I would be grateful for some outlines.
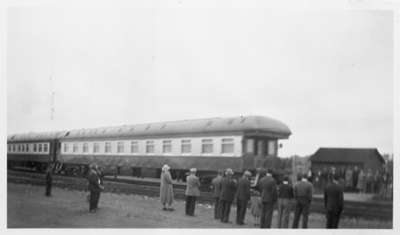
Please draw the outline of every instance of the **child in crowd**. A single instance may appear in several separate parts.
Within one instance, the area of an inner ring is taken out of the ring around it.
[[[259,226],[260,224],[260,218],[262,205],[261,200],[260,194],[259,192],[255,190],[251,190],[251,213],[253,217],[254,221],[254,226]]]

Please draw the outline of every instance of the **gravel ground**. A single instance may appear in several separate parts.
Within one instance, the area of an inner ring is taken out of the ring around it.
[[[87,192],[57,188],[53,188],[53,196],[49,198],[44,196],[44,187],[22,184],[7,183],[7,218],[8,228],[254,228],[252,218],[248,210],[245,221],[246,225],[240,226],[233,224],[224,224],[213,219],[213,208],[207,204],[196,204],[196,217],[189,217],[184,215],[184,202],[179,200],[174,203],[175,211],[172,212],[162,211],[158,198],[151,198],[144,196],[107,193],[103,193],[100,198],[99,209],[96,214],[88,213],[88,204],[86,201]],[[392,228],[392,222],[388,221],[368,220],[344,218],[340,224],[340,228]],[[324,215],[319,214],[311,214],[309,220],[309,228],[323,228],[325,221]],[[236,214],[236,208],[232,205],[230,220],[234,222]],[[273,228],[276,224],[277,212],[274,211]],[[290,221],[292,222],[293,212]]]

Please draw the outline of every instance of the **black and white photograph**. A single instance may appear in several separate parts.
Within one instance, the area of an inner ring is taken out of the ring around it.
[[[396,152],[396,88],[396,29],[399,25],[399,13],[395,11],[395,4],[387,0],[383,6],[371,8],[364,0],[340,1],[339,7],[303,7],[271,6],[257,2],[245,5],[243,1],[200,1],[188,0],[162,1],[92,1],[73,2],[63,1],[12,1],[3,12],[4,26],[4,102],[3,155],[5,229],[12,232],[34,231],[38,229],[149,229],[140,231],[152,232],[156,229],[220,229],[224,231],[255,232],[267,229],[287,231],[297,229],[341,230],[380,229],[391,233],[399,224],[394,222],[397,217],[395,181],[399,179],[394,164]]]

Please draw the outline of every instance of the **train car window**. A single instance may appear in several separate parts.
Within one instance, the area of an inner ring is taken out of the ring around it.
[[[117,145],[117,152],[120,153],[124,153],[124,142],[118,142]]]
[[[105,153],[111,153],[111,142],[106,142],[105,145]]]
[[[17,152],[20,152],[21,150],[21,145],[19,143],[18,146]]]
[[[265,152],[264,149],[265,151],[264,146],[264,142],[263,140],[259,140],[257,143],[257,154],[260,156],[264,155]]]
[[[94,143],[93,148],[93,152],[95,153],[99,153],[100,152],[100,148],[99,143]]]
[[[47,152],[48,152],[48,145],[46,142],[43,146],[44,150],[42,151]]]
[[[191,141],[189,140],[181,140],[181,152],[184,153],[190,153],[191,151]]]
[[[88,143],[83,143],[83,152],[86,153],[88,152]]]
[[[222,141],[221,152],[224,153],[233,153],[234,151],[234,142],[233,138],[223,138]]]
[[[147,141],[146,142],[146,153],[154,153],[155,148],[154,147],[154,141],[149,141],[151,140]]]
[[[254,154],[254,139],[247,139],[246,142],[246,153],[253,154]]]
[[[172,141],[170,140],[163,140],[163,153],[171,153],[172,149]]]
[[[30,150],[29,146],[30,148],[29,144],[26,144],[25,147],[26,152],[29,152]]]
[[[68,149],[69,147],[67,143],[64,143],[63,146],[63,152],[66,153],[68,152]]]
[[[11,152],[11,146],[12,145],[8,144],[8,152]]]
[[[33,152],[37,152],[37,144],[35,143],[33,148]]]
[[[23,143],[21,146],[21,152],[24,152],[25,150],[25,145]]]
[[[12,152],[15,152],[16,151],[16,147],[14,143],[12,146]]]
[[[131,153],[137,153],[139,152],[139,148],[138,141],[131,141]]]
[[[211,139],[203,139],[202,142],[202,153],[212,153],[213,151],[213,140]]]
[[[78,144],[79,143],[73,143],[73,151],[74,153],[78,152],[79,147]]]
[[[42,144],[39,144],[38,148],[38,152],[42,152]]]
[[[269,140],[268,143],[268,155],[276,155],[276,141],[274,140]]]

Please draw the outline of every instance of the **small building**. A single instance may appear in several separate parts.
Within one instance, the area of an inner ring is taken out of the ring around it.
[[[382,156],[376,148],[319,148],[310,158],[312,171],[315,172],[319,170],[328,169],[331,167],[335,167],[337,169],[341,169],[350,167],[353,168],[356,166],[360,169],[366,170],[370,169],[374,171],[374,172],[382,167],[385,162]]]

